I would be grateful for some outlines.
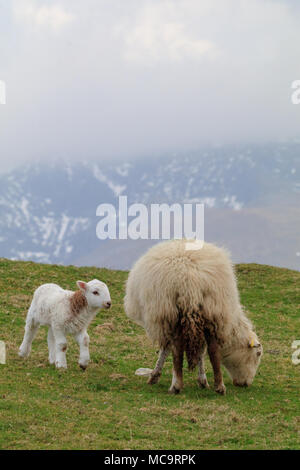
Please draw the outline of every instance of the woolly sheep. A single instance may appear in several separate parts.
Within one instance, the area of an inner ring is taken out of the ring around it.
[[[50,364],[55,364],[57,368],[67,368],[66,355],[67,343],[66,334],[72,334],[78,343],[80,348],[79,364],[82,369],[86,369],[90,359],[89,350],[89,336],[87,332],[87,328],[100,309],[104,308],[108,309],[111,305],[110,293],[106,284],[96,279],[89,282],[77,281],[78,290],[74,292],[66,290],[55,284],[46,284],[42,285],[35,291],[32,302],[27,314],[24,338],[19,350],[19,355],[25,358],[29,356],[32,342],[40,325],[46,325],[49,327],[48,336],[49,360]]]
[[[198,382],[200,387],[207,388],[208,384],[204,367],[204,355],[206,348],[213,368],[215,391],[224,395],[226,391],[220,366],[224,365],[236,386],[248,386],[252,383],[262,355],[262,349],[251,323],[244,313],[240,303],[236,280],[232,264],[226,251],[209,243],[204,243],[203,249],[187,250],[187,240],[174,240],[156,244],[136,262],[129,275],[127,282],[124,303],[127,316],[145,329],[150,339],[160,347],[160,354],[155,367],[150,376],[148,384],[158,383],[167,354],[171,351],[173,356],[173,379],[169,392],[178,394],[183,386],[182,366],[184,351],[186,353],[189,369],[193,368],[198,364],[199,369]]]

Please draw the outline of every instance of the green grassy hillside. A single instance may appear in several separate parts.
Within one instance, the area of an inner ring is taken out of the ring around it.
[[[219,396],[212,390],[197,389],[196,374],[184,370],[185,387],[181,394],[174,396],[167,393],[171,378],[171,357],[167,361],[160,383],[152,387],[147,385],[145,378],[133,375],[138,367],[153,367],[156,360],[156,351],[147,339],[143,330],[129,321],[124,315],[123,302],[126,272],[92,268],[78,268],[71,266],[41,265],[28,262],[16,262],[0,259],[0,339],[7,343],[7,365],[0,365],[0,449],[232,449],[299,448],[300,436],[299,374],[300,368],[291,362],[291,342],[300,338],[300,273],[261,265],[238,265],[237,270],[242,302],[247,309],[264,347],[262,362],[252,387],[245,389],[235,388],[225,373],[226,396]],[[26,361],[19,358],[17,353],[23,334],[25,316],[35,288],[46,282],[56,282],[64,288],[75,289],[76,279],[89,280],[96,277],[108,283],[114,307],[109,311],[101,311],[89,328],[91,364],[85,372],[78,367],[78,349],[74,340],[69,337],[68,370],[61,372],[48,364],[46,329],[41,328],[33,344],[32,353]],[[212,385],[212,368],[207,359],[208,379]]]

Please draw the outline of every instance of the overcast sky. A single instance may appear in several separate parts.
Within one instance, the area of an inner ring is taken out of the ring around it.
[[[295,0],[20,0],[0,0],[0,79],[6,82],[6,105],[0,105],[0,172],[14,165],[37,158],[104,159],[126,159],[161,152],[193,148],[209,142],[250,142],[300,138],[300,105],[291,105],[291,83],[300,77],[300,1]]]

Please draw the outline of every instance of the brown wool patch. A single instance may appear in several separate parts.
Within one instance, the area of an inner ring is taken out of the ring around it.
[[[189,311],[183,313],[179,311],[179,323],[184,344],[184,349],[186,353],[188,364],[189,369],[194,369],[198,363],[200,358],[201,350],[205,342],[204,333],[204,321],[200,310],[199,312]]]
[[[75,292],[74,292],[70,298],[70,306],[71,314],[75,316],[78,315],[83,308],[87,307],[87,301],[83,293],[79,290]]]

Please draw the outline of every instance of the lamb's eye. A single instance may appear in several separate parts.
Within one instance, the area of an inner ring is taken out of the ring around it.
[[[93,294],[95,295],[99,295],[99,292],[98,291],[94,291]]]

